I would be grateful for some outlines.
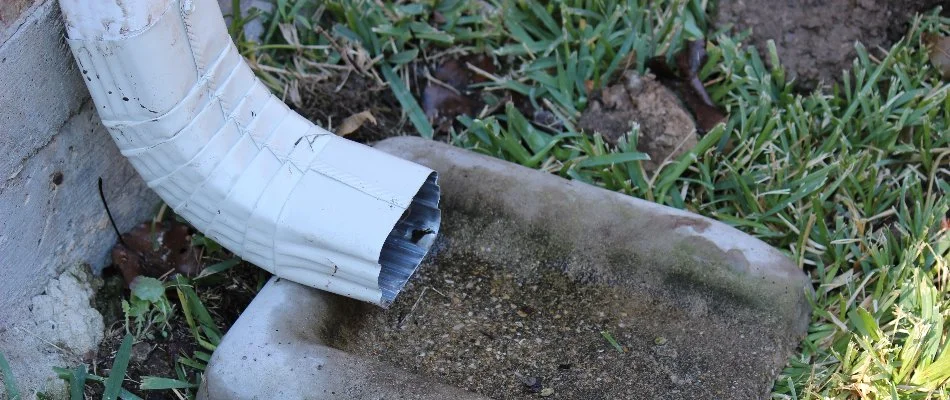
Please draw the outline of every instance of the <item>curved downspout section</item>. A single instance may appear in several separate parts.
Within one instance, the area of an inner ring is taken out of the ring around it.
[[[439,190],[434,171],[339,137],[315,125],[288,108],[257,79],[233,45],[215,0],[61,0],[70,45],[100,116],[120,150],[164,201],[201,231],[241,257],[281,277],[313,287],[385,306],[391,303],[424,257],[440,227]]]

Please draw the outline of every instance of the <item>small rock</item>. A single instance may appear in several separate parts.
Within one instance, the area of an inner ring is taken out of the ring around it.
[[[545,388],[540,391],[540,396],[543,397],[548,397],[553,395],[555,391],[554,390],[553,388]]]
[[[525,377],[522,381],[525,387],[525,390],[531,393],[537,393],[542,391],[541,386],[542,386],[542,382],[541,378],[537,377]]]
[[[134,345],[132,349],[131,356],[131,360],[135,363],[143,363],[148,357],[154,348],[145,342],[141,342]]]

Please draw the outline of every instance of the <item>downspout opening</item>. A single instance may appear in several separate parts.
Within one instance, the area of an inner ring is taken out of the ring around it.
[[[382,293],[381,306],[386,307],[390,306],[427,254],[439,232],[441,220],[441,213],[439,209],[440,191],[437,172],[432,172],[428,177],[385,241],[380,254],[379,263],[381,267],[378,283]]]

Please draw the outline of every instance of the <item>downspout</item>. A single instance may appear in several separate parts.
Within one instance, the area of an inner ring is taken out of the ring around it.
[[[205,234],[237,255],[285,279],[386,307],[393,301],[426,254],[440,228],[439,189],[435,171],[342,138],[316,126],[290,109],[260,82],[234,47],[216,0],[60,0],[66,24],[67,39],[100,116],[119,149],[153,190],[176,212]]]

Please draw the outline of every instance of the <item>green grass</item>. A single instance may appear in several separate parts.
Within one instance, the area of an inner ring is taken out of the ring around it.
[[[4,385],[4,390],[8,399],[12,400],[16,400],[20,399],[20,393],[14,376],[8,362],[2,353],[0,353],[0,376],[2,376]]]
[[[527,96],[534,107],[556,115],[564,129],[535,126],[513,106],[499,107],[500,113],[460,119],[462,128],[441,139],[462,147],[638,197],[720,219],[781,249],[810,275],[816,290],[808,335],[775,382],[773,399],[949,398],[950,345],[944,320],[950,310],[947,258],[950,241],[941,223],[950,205],[946,199],[950,140],[950,87],[929,64],[920,42],[921,32],[950,32],[950,21],[931,13],[917,18],[904,39],[887,50],[858,47],[853,67],[833,89],[809,94],[796,93],[778,62],[773,46],[765,50],[773,69],[737,37],[707,30],[708,1],[649,1],[573,0],[541,2],[499,0],[480,3],[451,0],[418,4],[362,1],[281,0],[274,15],[264,16],[271,27],[262,45],[246,43],[241,48],[273,90],[282,91],[294,80],[340,67],[389,84],[420,136],[434,135],[405,83],[414,64],[462,52],[491,55],[508,66],[484,84],[489,94],[507,90]],[[640,165],[643,155],[636,151],[637,127],[615,148],[574,128],[588,101],[587,83],[600,88],[626,67],[642,70],[646,58],[671,55],[689,39],[708,38],[709,61],[701,73],[713,100],[728,112],[728,122],[703,136],[698,146],[653,173],[646,173]]]
[[[774,48],[764,49],[773,69],[737,37],[709,30],[705,15],[713,5],[707,0],[568,0],[541,3],[511,0],[398,3],[363,0],[276,0],[274,14],[236,15],[230,26],[238,46],[267,86],[290,97],[296,80],[339,74],[358,74],[390,89],[418,134],[579,181],[719,219],[782,250],[810,275],[815,289],[812,318],[807,335],[774,384],[772,399],[950,398],[950,344],[945,319],[950,311],[950,273],[947,262],[950,239],[942,225],[950,205],[946,198],[950,144],[950,87],[930,65],[920,43],[921,32],[950,33],[950,21],[930,14],[918,18],[904,39],[886,51],[858,47],[853,67],[831,91],[797,94],[778,63]],[[702,136],[697,146],[650,174],[642,168],[637,125],[616,147],[575,127],[590,98],[589,87],[601,88],[629,67],[642,72],[648,57],[673,55],[688,39],[707,38],[709,61],[700,74],[715,102],[728,112],[728,121]],[[198,351],[178,356],[173,377],[142,377],[139,390],[175,390],[176,395],[193,396],[207,363],[224,333],[215,321],[199,288],[204,281],[239,264],[237,260],[219,260],[198,277],[144,286],[126,307],[128,335],[116,355],[111,377],[90,374],[84,366],[57,370],[77,397],[88,383],[104,384],[109,398],[138,398],[122,386],[133,340],[168,328],[169,321],[186,324]],[[494,113],[459,118],[458,129],[438,136],[422,111],[412,86],[415,67],[461,53],[490,55],[507,67],[497,72],[475,71],[486,78],[483,99]],[[502,98],[505,91],[524,95],[534,108],[554,115],[560,127],[538,126]],[[260,44],[239,33],[250,18],[262,18],[266,28]],[[17,389],[2,355],[0,364],[9,398]],[[197,234],[194,242],[210,254],[221,247]],[[603,338],[622,351],[607,331]]]
[[[166,282],[142,276],[135,280],[128,300],[122,299],[123,306],[125,335],[120,346],[115,353],[109,376],[100,376],[88,372],[88,365],[81,364],[71,369],[63,368],[53,368],[59,377],[69,383],[71,399],[83,399],[86,385],[103,384],[103,399],[141,400],[139,396],[127,389],[129,381],[126,377],[134,344],[147,339],[150,345],[167,339],[173,325],[187,326],[190,335],[188,339],[196,349],[190,354],[178,354],[174,366],[174,376],[140,376],[136,389],[145,395],[149,391],[175,391],[162,395],[177,398],[194,398],[212,353],[220,343],[223,335],[207,304],[220,304],[219,295],[208,295],[214,290],[205,290],[214,287],[221,288],[227,286],[229,290],[257,292],[264,283],[265,274],[261,273],[257,275],[256,287],[243,287],[227,272],[240,265],[242,260],[236,258],[222,259],[226,254],[218,244],[197,233],[193,238],[193,243],[204,256],[202,262],[209,264],[194,279],[178,275]],[[0,370],[6,372],[4,360],[0,354]]]

